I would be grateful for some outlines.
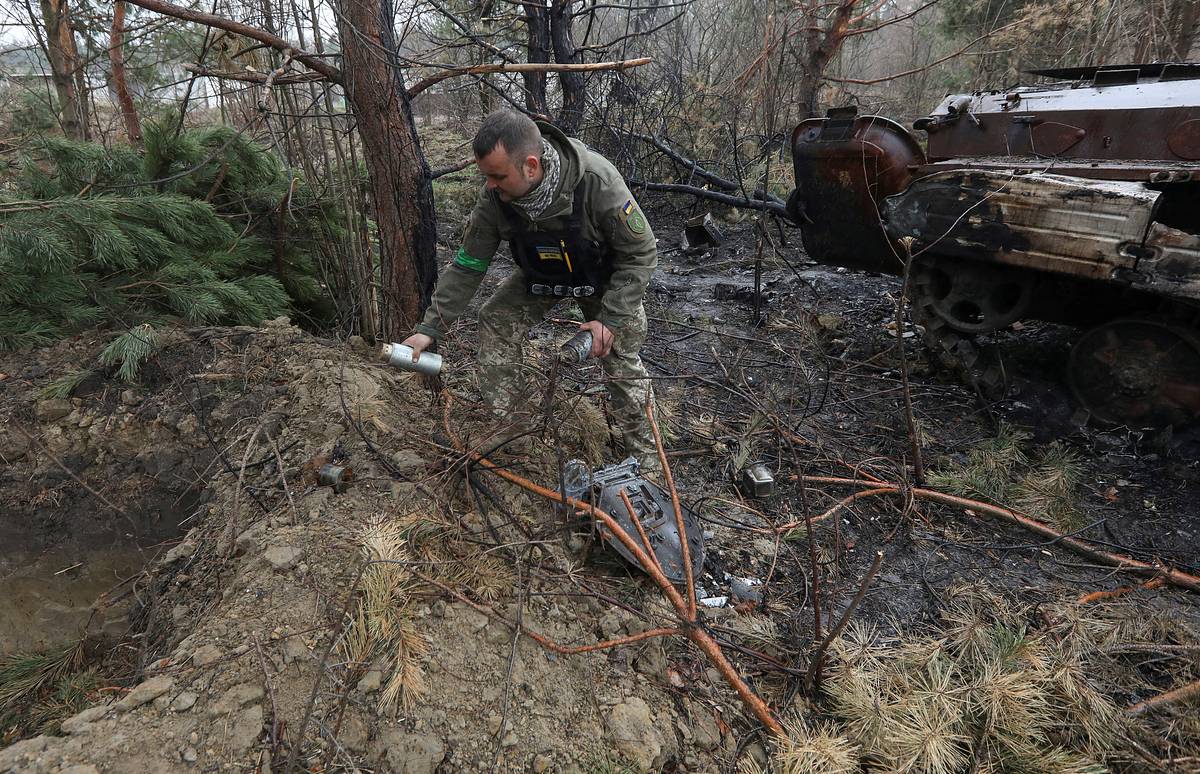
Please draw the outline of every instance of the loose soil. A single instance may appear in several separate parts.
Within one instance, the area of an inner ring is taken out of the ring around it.
[[[476,403],[471,315],[440,345],[447,364],[440,387],[456,396],[446,427],[437,390],[420,377],[380,366],[362,341],[322,339],[279,319],[260,328],[205,328],[173,333],[135,387],[101,374],[61,402],[39,397],[39,390],[71,368],[93,363],[106,338],[90,334],[46,349],[1,356],[0,534],[22,534],[22,558],[2,570],[61,585],[65,608],[89,607],[88,617],[57,618],[50,603],[1,631],[7,651],[87,637],[104,641],[106,687],[90,696],[93,708],[0,752],[0,771],[283,771],[292,755],[311,770],[444,771],[729,771],[769,747],[732,692],[700,654],[679,638],[654,639],[577,656],[557,655],[514,633],[502,618],[572,646],[637,633],[672,621],[654,586],[551,506],[463,462],[450,436],[480,444],[499,428]],[[893,482],[910,476],[894,330],[897,280],[814,266],[794,244],[765,246],[761,316],[754,316],[755,229],[747,222],[724,224],[729,239],[716,252],[694,258],[680,253],[675,226],[658,227],[662,264],[646,299],[653,332],[644,350],[681,495],[705,520],[708,555],[701,595],[730,601],[705,611],[705,622],[752,685],[779,711],[806,706],[799,688],[814,639],[813,604],[818,589],[825,630],[845,610],[877,550],[883,567],[854,617],[897,632],[933,627],[948,588],[971,582],[1029,603],[1060,601],[1135,581],[977,513],[918,503],[863,499],[816,529],[818,580],[802,529],[778,539],[767,527],[822,512],[850,493],[833,487],[800,489],[791,476],[871,474]],[[1030,450],[1058,441],[1076,452],[1082,464],[1077,534],[1115,551],[1196,573],[1199,434],[1194,429],[1165,434],[1090,426],[1075,412],[1058,374],[1070,331],[1033,325],[998,341],[1019,377],[1013,398],[989,405],[928,367],[916,337],[908,339],[916,414],[929,467],[948,470],[1004,422],[1031,428]],[[611,463],[621,457],[601,412],[602,380],[594,364],[557,372],[551,421],[540,393],[530,401],[534,438],[499,449],[495,460],[552,489],[561,457],[580,456]],[[411,648],[349,663],[345,631],[358,606],[365,529],[379,523],[402,526],[392,560],[404,583],[391,591]],[[1200,598],[1182,591],[1136,589],[1119,601],[1200,631]],[[530,364],[544,377],[552,372],[550,355],[575,329],[565,308],[531,333]],[[733,484],[744,465],[759,460],[775,472],[776,492],[764,499],[745,498]],[[1196,664],[1170,672],[1146,669],[1143,687],[1112,690],[1126,704],[1185,681]],[[327,461],[354,469],[344,493],[318,483],[317,471]],[[381,701],[398,663],[414,662],[395,708]],[[125,559],[166,539],[168,549],[131,578]],[[89,596],[106,590],[100,609],[132,601],[126,616],[91,618]],[[677,224],[682,215],[659,207],[651,222]],[[89,577],[54,573],[81,560]],[[33,636],[30,620],[55,619]],[[489,274],[482,298],[505,272]]]

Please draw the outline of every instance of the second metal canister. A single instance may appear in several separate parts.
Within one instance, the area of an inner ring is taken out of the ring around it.
[[[418,359],[414,362],[412,348],[406,345],[397,343],[383,344],[380,355],[380,359],[395,367],[428,375],[435,375],[440,372],[443,360],[440,354],[429,352],[422,352]]]
[[[589,331],[583,329],[562,345],[560,349],[560,357],[568,362],[576,362],[581,363],[590,358],[593,341],[593,334]]]

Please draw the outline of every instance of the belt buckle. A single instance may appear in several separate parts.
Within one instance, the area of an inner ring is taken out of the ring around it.
[[[569,286],[561,285],[555,285],[553,288],[553,295],[560,297],[565,296],[571,296],[571,289]]]

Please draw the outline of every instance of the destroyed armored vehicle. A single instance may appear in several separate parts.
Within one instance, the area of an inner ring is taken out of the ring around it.
[[[901,274],[911,250],[911,309],[937,359],[989,394],[1003,392],[1008,377],[1003,361],[977,345],[975,337],[1008,328],[1024,318],[1080,327],[1064,372],[1075,398],[1097,418],[1132,426],[1180,424],[1200,418],[1200,63],[1068,68],[1031,72],[1054,83],[948,97],[913,128],[927,136],[927,151],[902,125],[881,116],[858,116],[855,108],[840,108],[796,126],[791,139],[796,184],[788,211],[801,226],[804,245],[813,260],[854,269]]]

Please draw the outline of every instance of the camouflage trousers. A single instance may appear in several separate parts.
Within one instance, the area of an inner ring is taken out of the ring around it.
[[[539,411],[542,396],[536,393],[524,357],[524,344],[529,330],[564,299],[531,295],[527,290],[524,275],[518,271],[504,281],[478,313],[480,381],[481,396],[502,416],[510,417]],[[639,304],[635,320],[614,331],[614,342],[610,353],[600,361],[611,399],[610,407],[624,442],[626,453],[637,458],[647,472],[654,472],[660,469],[652,433],[645,412],[646,401],[653,392],[639,353],[648,332],[644,308]],[[598,319],[601,309],[600,298],[577,299],[586,320]]]

